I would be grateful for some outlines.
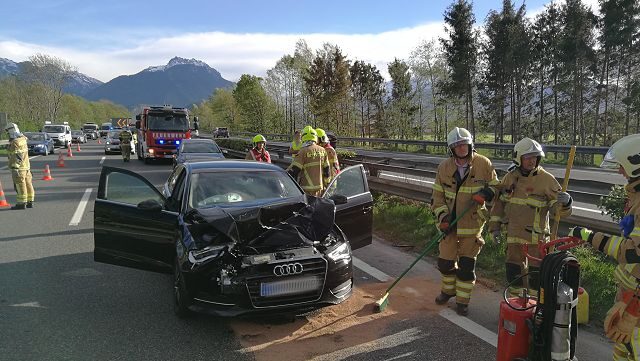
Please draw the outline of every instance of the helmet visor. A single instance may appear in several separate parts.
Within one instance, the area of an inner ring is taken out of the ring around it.
[[[614,169],[618,169],[620,165],[620,164],[616,159],[615,155],[614,154],[613,147],[611,147],[606,154],[603,159],[603,160],[600,165],[601,168]]]

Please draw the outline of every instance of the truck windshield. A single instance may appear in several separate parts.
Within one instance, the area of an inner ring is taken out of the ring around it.
[[[186,115],[179,114],[169,115],[155,115],[149,114],[147,119],[148,121],[148,128],[152,130],[180,131],[184,132],[188,130],[188,121]]]
[[[43,128],[44,132],[51,133],[64,133],[65,131],[63,126],[46,126]]]

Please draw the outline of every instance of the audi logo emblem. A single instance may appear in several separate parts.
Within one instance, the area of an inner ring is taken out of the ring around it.
[[[279,277],[282,276],[287,276],[291,275],[300,274],[303,272],[303,265],[300,263],[291,263],[289,264],[284,264],[275,266],[273,270],[274,275]]]

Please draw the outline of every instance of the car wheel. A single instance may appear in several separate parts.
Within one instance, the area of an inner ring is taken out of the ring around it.
[[[177,259],[174,266],[174,281],[173,286],[174,292],[174,302],[173,306],[174,312],[178,317],[183,318],[190,316],[191,312],[188,308],[192,300],[187,289],[185,280],[183,275],[178,264]]]

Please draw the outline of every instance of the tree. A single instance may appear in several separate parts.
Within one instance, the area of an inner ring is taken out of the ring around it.
[[[475,17],[472,11],[472,6],[470,2],[466,0],[457,0],[447,8],[445,15],[445,30],[448,35],[448,39],[440,38],[440,41],[444,49],[445,55],[450,72],[450,78],[448,82],[444,84],[444,89],[447,94],[459,98],[463,98],[465,105],[465,114],[466,126],[470,128],[472,135],[476,133],[474,117],[473,97],[474,79],[477,62],[477,36],[473,28],[475,21]]]
[[[268,123],[267,115],[268,115],[269,99],[264,89],[261,84],[261,77],[243,74],[233,90],[233,97],[245,122],[245,126],[247,130],[261,133],[266,131]]]
[[[398,130],[400,139],[407,139],[412,132],[412,128],[411,119],[417,108],[411,104],[411,100],[413,93],[411,82],[411,75],[409,71],[409,66],[403,61],[396,58],[393,62],[388,65],[388,70],[393,84],[391,93],[390,104],[392,111],[392,116],[394,116],[393,129]]]

